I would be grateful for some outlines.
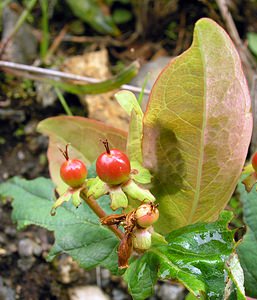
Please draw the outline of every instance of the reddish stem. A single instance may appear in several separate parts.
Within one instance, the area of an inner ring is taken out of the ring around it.
[[[107,154],[111,154],[108,141],[107,139],[105,140],[103,140],[102,143],[103,143],[106,150]]]
[[[107,216],[103,209],[99,206],[97,202],[92,196],[88,197],[87,198],[86,189],[84,189],[80,194],[81,197],[94,212],[99,218],[102,218]],[[123,232],[118,229],[117,226],[113,225],[109,225],[108,227],[109,227],[119,239],[122,239],[124,236]]]
[[[67,162],[69,160],[68,149],[68,145],[69,147],[70,143],[67,144],[66,145],[65,150],[62,150],[62,149],[58,147],[61,152],[65,158]]]

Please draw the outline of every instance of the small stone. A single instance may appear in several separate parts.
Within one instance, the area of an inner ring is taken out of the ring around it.
[[[24,272],[29,270],[33,265],[36,259],[33,257],[25,257],[18,260],[18,266],[23,272],[24,270]]]
[[[58,277],[57,275],[58,281],[59,281],[64,284],[69,284],[77,281],[81,273],[81,269],[80,269],[78,264],[70,256],[63,254],[62,255],[58,257],[58,258],[55,262],[57,265]]]
[[[158,297],[162,298],[160,299],[171,300],[183,300],[185,295],[185,288],[181,286],[177,285],[172,285],[168,283],[161,284],[157,292]]]
[[[95,286],[77,286],[79,287],[70,288],[68,291],[70,300],[83,300],[87,299],[94,300],[110,300],[109,296],[104,293],[103,292],[99,287]]]
[[[23,151],[19,150],[17,153],[17,158],[20,160],[24,160],[25,159],[25,155]]]
[[[120,289],[113,289],[112,294],[112,299],[115,300],[123,300],[130,299],[125,292]]]
[[[4,285],[0,285],[0,299],[3,300],[15,300],[16,296],[15,298],[15,291],[9,287],[3,286]]]
[[[33,255],[33,251],[34,245],[32,240],[28,239],[23,239],[19,241],[18,248],[18,252],[21,258],[22,257],[29,257]]]
[[[18,246],[18,252],[21,258],[22,257],[29,257],[34,255],[39,256],[40,256],[42,252],[42,248],[36,243],[30,239],[26,238],[21,240],[20,239]]]
[[[33,254],[38,257],[41,255],[43,250],[42,251],[42,247],[35,243],[34,246],[33,250]]]
[[[7,254],[7,253],[6,249],[2,248],[0,248],[0,256],[3,256]],[[0,297],[0,299],[1,299],[1,298]]]
[[[6,48],[3,56],[4,60],[8,60],[13,62],[27,64],[31,64],[37,56],[37,40],[33,33],[33,29],[26,21],[22,23],[19,29],[8,44]],[[12,32],[18,21],[20,16],[14,10],[10,9],[9,5],[5,5],[2,14],[2,25],[3,29],[2,36],[2,42],[5,42]]]
[[[8,243],[6,246],[6,247],[8,254],[17,252],[17,245],[14,243]]]
[[[4,231],[7,236],[14,238],[15,237],[17,232],[15,228],[11,226],[7,226]]]
[[[109,270],[105,269],[101,269],[101,284],[103,288],[107,287],[110,283],[111,279],[111,274]]]

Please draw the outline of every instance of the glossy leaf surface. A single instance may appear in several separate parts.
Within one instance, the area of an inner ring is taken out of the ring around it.
[[[242,266],[244,271],[245,279],[245,286],[247,295],[254,297],[257,297],[257,270],[256,266],[257,256],[257,196],[256,186],[254,186],[250,193],[247,193],[243,184],[240,182],[237,189],[239,193],[241,202],[243,203],[243,210],[244,220],[247,226],[247,232],[237,250],[240,260]]]
[[[82,203],[77,210],[70,201],[58,209],[57,213],[54,217],[49,214],[54,200],[54,187],[52,181],[44,178],[40,178],[30,181],[28,181],[16,177],[0,185],[0,195],[5,196],[10,196],[14,199],[12,203],[13,209],[12,218],[17,223],[20,230],[29,225],[37,225],[54,232],[55,236],[55,243],[49,255],[50,260],[60,253],[66,253],[70,255],[84,268],[89,269],[101,265],[117,273],[117,255],[115,250],[118,244],[118,240],[113,233],[106,228],[101,226],[97,217],[86,204]],[[109,207],[108,199],[102,199],[103,207],[107,212],[112,213]]]
[[[49,136],[48,158],[49,162],[49,168],[52,179],[57,186],[60,193],[64,192],[67,187],[61,179],[59,172],[61,164],[65,160],[58,147],[64,149],[67,143],[71,144],[69,151],[70,158],[76,158],[82,160],[87,165],[91,164],[104,150],[104,148],[100,140],[108,139],[110,147],[119,149],[125,152],[126,146],[126,133],[122,131],[109,126],[103,123],[80,117],[75,117],[62,116],[58,117],[49,118],[39,123],[38,127],[38,131]]]
[[[201,223],[192,225],[176,230],[169,234],[166,238],[168,245],[154,246],[139,259],[131,263],[130,267],[125,274],[125,279],[128,283],[128,286],[134,300],[142,300],[151,295],[155,283],[158,277],[161,279],[175,279],[182,283],[199,299],[223,299],[227,281],[229,281],[227,274],[230,273],[226,264],[234,249],[233,232],[227,229],[227,225],[232,215],[228,212],[224,212],[218,221],[209,224]],[[246,299],[240,290],[236,299]],[[241,282],[237,282],[237,278],[232,278],[240,287],[243,283],[241,278]],[[142,281],[145,288],[142,290]],[[236,274],[235,267],[232,272]]]
[[[143,149],[144,165],[151,170],[154,176],[154,183],[153,192],[160,203],[160,218],[156,229],[165,234],[173,229],[197,222],[216,219],[220,212],[224,208],[235,188],[243,166],[250,140],[252,129],[252,118],[250,110],[250,97],[238,54],[230,39],[223,29],[210,19],[201,19],[195,24],[194,36],[192,46],[184,53],[171,61],[158,78],[152,90],[147,110],[144,118]]]

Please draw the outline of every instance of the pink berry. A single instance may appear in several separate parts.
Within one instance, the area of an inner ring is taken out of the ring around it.
[[[156,222],[158,220],[159,216],[159,211],[156,205],[155,205],[151,203],[147,203],[140,205],[137,209],[135,213],[135,217],[138,225],[143,228],[146,228],[150,226]]]

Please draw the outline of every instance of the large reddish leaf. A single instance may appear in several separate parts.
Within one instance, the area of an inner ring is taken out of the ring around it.
[[[99,141],[107,138],[111,147],[116,147],[125,152],[126,147],[127,133],[118,129],[109,126],[103,123],[85,118],[79,117],[60,116],[49,118],[39,123],[38,130],[42,133],[49,136],[48,158],[49,162],[49,168],[51,176],[58,188],[58,192],[62,193],[67,188],[61,179],[59,174],[60,166],[65,159],[57,147],[64,149],[66,144],[70,142],[69,154],[71,158],[77,158],[82,160],[88,165],[92,163],[104,150],[103,144]]]
[[[160,220],[156,227],[162,232],[166,232],[185,225],[201,221],[210,221],[217,218],[219,213],[225,206],[234,190],[245,160],[252,130],[252,117],[250,111],[250,97],[238,54],[232,42],[223,29],[210,19],[201,19],[196,23],[192,45],[189,50],[173,60],[164,70],[157,80],[151,92],[149,103],[144,119],[143,151],[145,166],[151,169],[154,175],[153,191],[160,204]]]

